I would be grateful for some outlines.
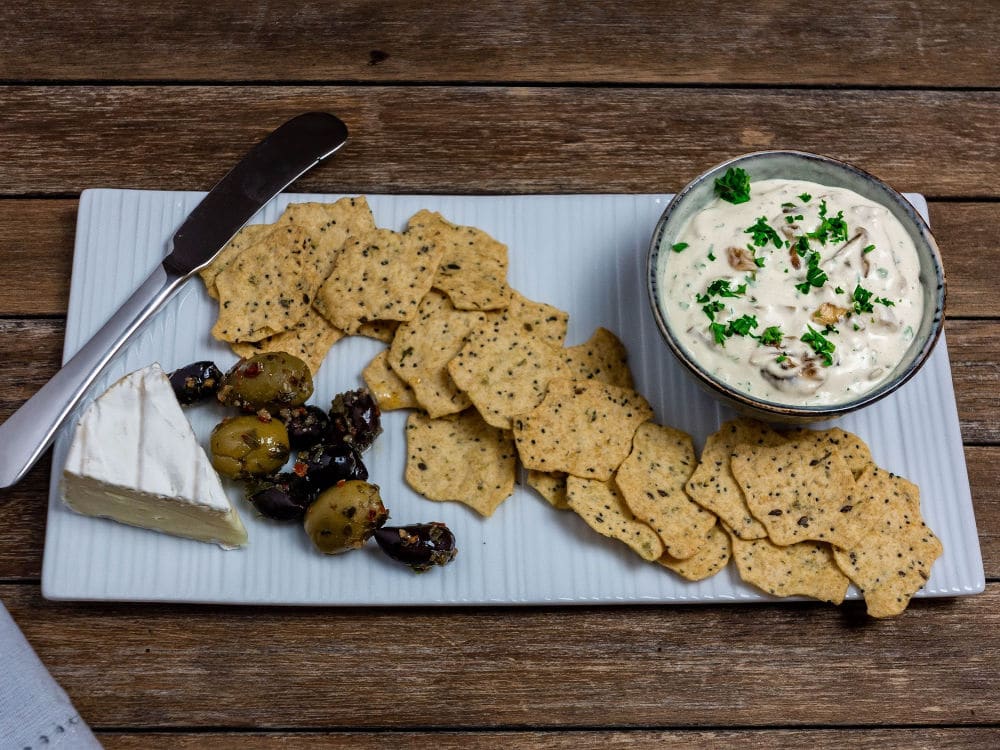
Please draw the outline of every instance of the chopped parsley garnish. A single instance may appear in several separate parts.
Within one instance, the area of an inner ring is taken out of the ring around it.
[[[728,335],[734,335],[745,336],[749,334],[752,329],[758,327],[758,322],[755,316],[749,315],[744,315],[739,318],[729,322],[727,332]]]
[[[679,253],[689,247],[689,243],[683,242],[678,243],[674,244],[670,247],[674,252]]]
[[[844,293],[844,289],[842,287],[838,286],[834,290],[836,294],[842,294]]]
[[[754,224],[743,232],[751,234],[754,245],[761,247],[766,246],[772,240],[776,248],[782,248],[782,240],[778,234],[768,223],[766,217],[760,216]]]
[[[786,202],[781,204],[782,209],[792,209],[796,208],[796,204],[790,202]]]
[[[742,284],[735,289],[730,289],[730,281],[727,279],[718,279],[709,285],[706,291],[707,294],[704,301],[707,301],[707,297],[712,295],[720,297],[729,298],[737,297],[745,294],[747,286],[746,283]],[[704,300],[698,298],[699,303]]]
[[[783,333],[779,326],[770,326],[761,333],[759,340],[761,344],[768,345],[780,346],[783,337]]]
[[[775,362],[780,363],[781,363],[787,360],[787,356],[783,353],[776,358]]]
[[[873,298],[873,292],[865,289],[858,284],[852,295],[854,310],[857,314],[869,313],[873,313],[873,304],[881,304],[888,307],[895,306],[893,301],[883,297],[877,298]]]
[[[762,257],[755,257],[754,260],[756,266],[762,269],[765,265],[765,259]]]
[[[715,256],[713,251],[709,249],[708,255],[709,256],[707,256],[710,261],[714,261],[716,260],[716,256]]]
[[[820,224],[814,232],[808,233],[809,238],[819,240],[824,246],[828,240],[835,242],[846,242],[848,233],[847,223],[843,218],[843,211],[839,211],[836,217],[829,217],[827,214],[827,206],[825,200],[820,203],[819,213],[821,221]]]
[[[744,203],[750,201],[750,179],[748,173],[741,168],[730,167],[721,178],[715,178],[715,193],[721,199],[734,204]]]
[[[798,290],[804,294],[808,294],[812,287],[822,287],[828,279],[828,275],[819,267],[820,257],[818,252],[813,252],[809,255],[806,281],[795,285]]]
[[[835,350],[835,345],[822,334],[807,324],[807,333],[801,335],[800,339],[811,347],[823,360],[824,366],[830,366],[834,363],[832,354]]]
[[[812,196],[808,193],[804,193],[797,196],[803,203],[807,203],[811,201]]]
[[[725,309],[725,305],[718,300],[716,300],[706,304],[702,308],[703,312],[707,315],[709,319],[714,321],[716,312],[719,312]]]
[[[709,327],[715,341],[717,343],[724,346],[727,335],[725,325],[714,322],[712,322]]]
[[[810,245],[807,238],[804,236],[800,236],[797,240],[795,248],[796,253],[801,257],[805,257],[810,250]]]
[[[875,246],[874,244],[870,244],[863,248],[862,252],[863,254],[867,254],[875,250]]]

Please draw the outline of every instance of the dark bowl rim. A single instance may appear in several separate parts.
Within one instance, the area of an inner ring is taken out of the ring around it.
[[[676,193],[659,218],[653,232],[647,254],[647,297],[659,332],[671,351],[692,374],[711,390],[717,392],[731,402],[755,411],[781,417],[803,420],[817,420],[835,418],[868,406],[891,394],[912,378],[926,362],[941,336],[946,307],[947,287],[941,254],[935,238],[927,222],[905,197],[881,179],[862,169],[835,157],[798,150],[779,149],[749,152],[717,164],[695,177]],[[930,292],[936,295],[933,318],[928,336],[907,367],[901,372],[875,389],[846,402],[826,405],[790,405],[752,397],[714,378],[686,353],[677,341],[658,304],[656,268],[662,238],[667,221],[675,209],[693,189],[718,172],[752,159],[785,155],[833,165],[859,176],[873,184],[900,206],[915,225],[930,253],[936,279],[936,288]]]

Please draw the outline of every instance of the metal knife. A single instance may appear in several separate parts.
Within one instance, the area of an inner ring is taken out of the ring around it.
[[[347,142],[347,129],[343,122],[328,113],[312,112],[291,119],[258,143],[203,199],[174,234],[167,257],[88,342],[63,367],[55,376],[0,426],[0,489],[18,483],[53,441],[56,432],[104,368],[135,332],[178,291],[193,274],[207,265],[241,227],[282,190],[307,171],[340,149]]]

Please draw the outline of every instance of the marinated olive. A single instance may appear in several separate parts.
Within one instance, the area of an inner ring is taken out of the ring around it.
[[[378,486],[362,481],[354,480],[343,482],[324,491],[308,509],[305,516],[304,527],[315,546],[324,554],[336,554],[359,548],[385,523],[389,516],[381,500]]]
[[[284,352],[267,352],[239,361],[226,375],[217,396],[221,402],[251,412],[257,412],[264,408],[272,414],[277,414],[282,408],[300,406],[312,395],[313,389],[312,377],[308,367],[301,359]]]
[[[367,480],[368,472],[358,451],[350,445],[341,443],[319,444],[308,450],[299,452],[297,459],[297,467],[301,465],[300,471],[306,475],[314,486],[321,490],[331,486],[341,481],[352,480]]]
[[[418,524],[400,527],[384,527],[377,530],[374,535],[375,539],[382,551],[391,558],[409,566],[416,572],[421,573],[436,565],[444,565],[454,559],[457,553],[454,535],[445,524],[436,522],[425,524]]]
[[[260,514],[273,520],[282,521],[302,520],[306,510],[317,494],[308,478],[289,472],[271,475],[252,485],[248,491],[248,500]]]
[[[263,416],[243,416],[226,419],[213,430],[210,442],[212,464],[220,474],[235,479],[242,479],[274,472],[284,464],[290,454],[287,431],[279,420],[267,418],[266,412]]]
[[[279,416],[285,424],[292,449],[298,450],[312,447],[321,441],[326,434],[329,424],[329,419],[326,413],[318,407],[310,405],[283,409],[279,411]]]
[[[352,444],[360,451],[365,451],[382,431],[380,419],[380,409],[367,388],[360,389],[339,394],[334,398],[330,411],[330,435],[333,439]]]
[[[181,404],[189,405],[208,398],[218,391],[223,379],[222,373],[212,361],[199,361],[178,369],[169,375],[169,381],[178,400]]]

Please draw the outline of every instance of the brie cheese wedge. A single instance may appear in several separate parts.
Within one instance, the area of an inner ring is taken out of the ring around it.
[[[61,493],[66,505],[82,514],[109,518],[126,524],[207,542],[214,542],[229,550],[247,544],[247,533],[178,402],[166,374],[157,363],[122,377],[87,408],[77,427],[62,476]]]

